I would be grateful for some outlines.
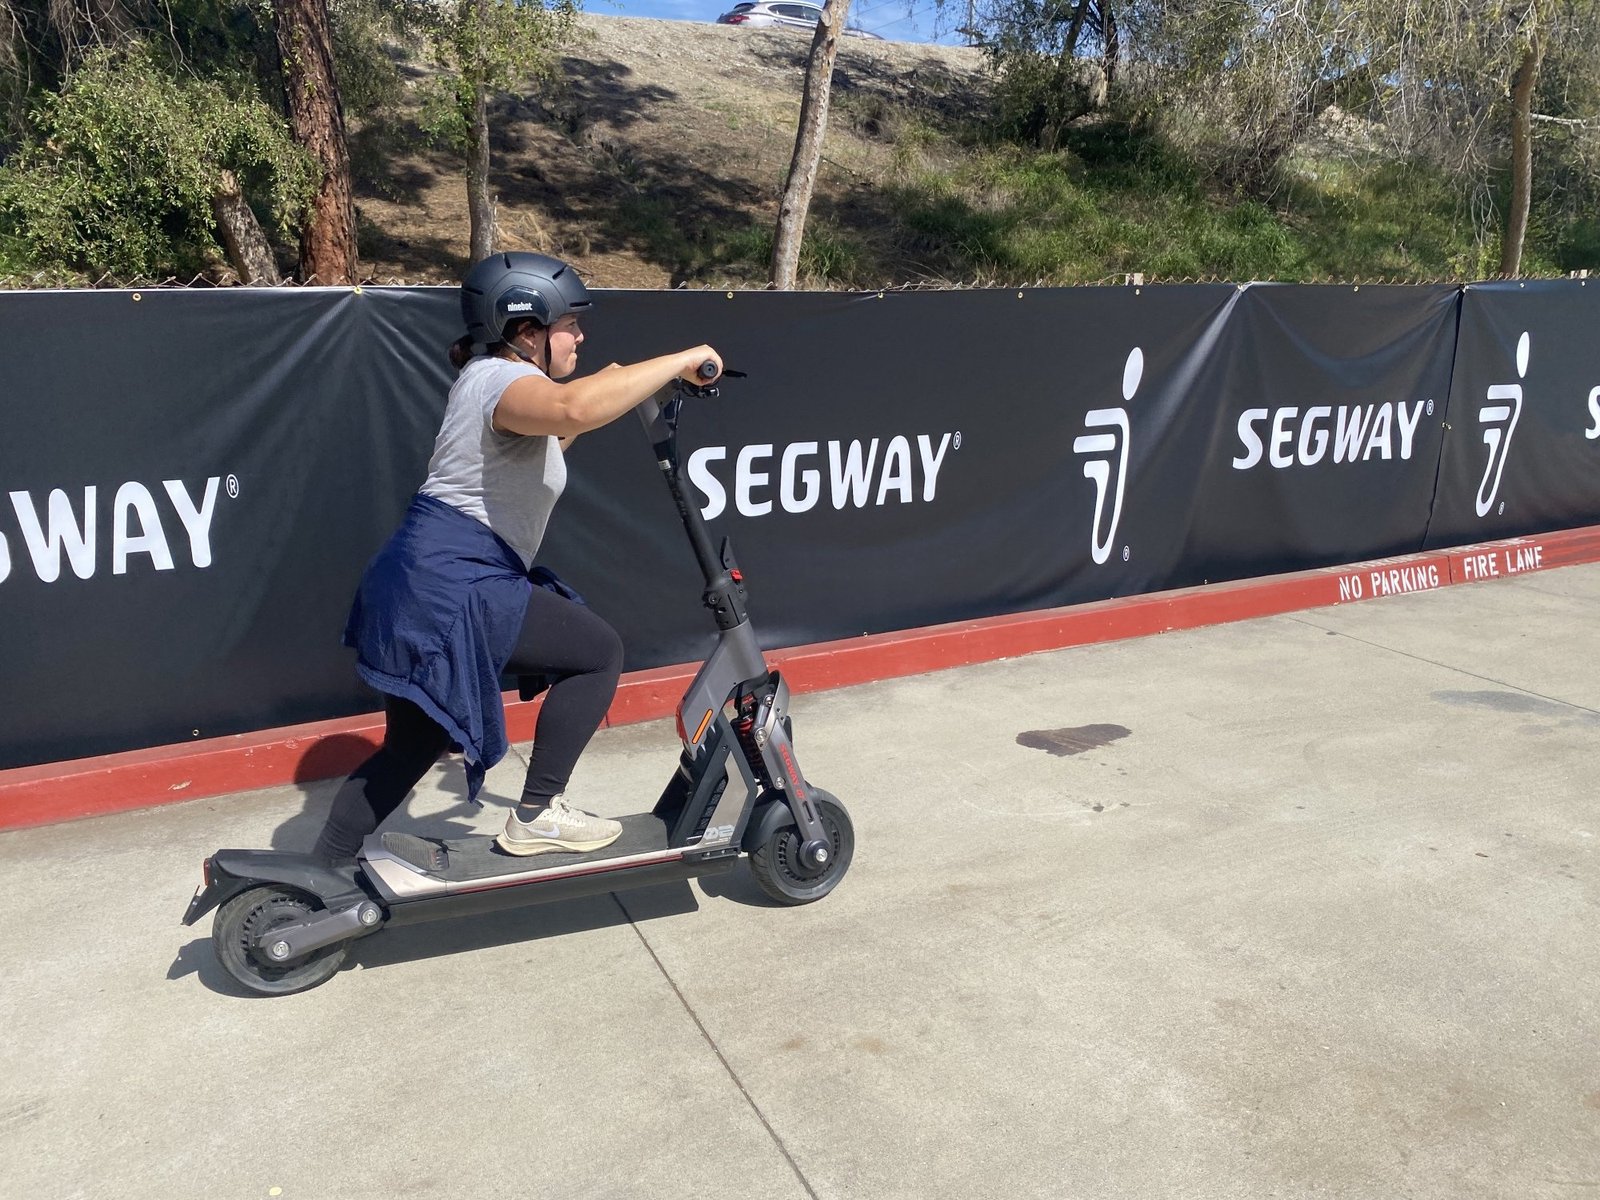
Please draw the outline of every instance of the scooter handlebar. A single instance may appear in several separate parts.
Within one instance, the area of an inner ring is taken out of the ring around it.
[[[653,444],[660,440],[664,431],[661,426],[661,410],[676,396],[690,396],[699,398],[714,397],[719,394],[717,387],[693,383],[680,377],[674,379],[636,406],[635,410],[651,439]],[[708,359],[695,369],[695,374],[708,382],[719,375],[717,364]],[[724,367],[720,373],[723,378],[740,379],[747,377],[745,373]]]

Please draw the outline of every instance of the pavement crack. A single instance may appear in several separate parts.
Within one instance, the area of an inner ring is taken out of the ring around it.
[[[687,1014],[789,1166],[806,1194],[812,1200],[820,1200],[802,1170],[747,1088],[651,945],[619,894],[612,892],[612,898],[627,919],[631,927]]]
[[[1391,653],[1473,679],[1580,712],[1600,716],[1600,710],[1557,697],[1545,695],[1493,677],[1476,673],[1467,669],[1353,635],[1342,630],[1332,629],[1303,617],[1290,615],[1290,619],[1298,623],[1336,635],[1359,644]]]

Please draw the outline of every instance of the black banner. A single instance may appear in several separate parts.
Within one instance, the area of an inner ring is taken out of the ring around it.
[[[365,559],[390,531],[427,461],[450,373],[437,348],[455,334],[447,304],[420,305],[405,295],[320,289],[226,293],[170,291],[23,294],[1,297],[5,501],[0,511],[0,653],[8,696],[0,766],[13,766],[273,726],[370,708],[336,639]],[[409,352],[419,340],[435,347],[430,355]]]
[[[1475,284],[1464,290],[1451,403],[1428,546],[1439,547],[1600,522],[1600,281],[1591,289],[1586,281]]]
[[[1217,350],[1209,357],[1192,393],[1206,434],[1187,441],[1183,450],[1200,464],[1201,476],[1191,498],[1183,566],[1168,587],[1247,577],[1419,551],[1426,533],[1445,421],[1456,335],[1456,287],[1251,285],[1241,293]]]
[[[767,645],[789,645],[1068,603],[1161,587],[1181,550],[1165,529],[1159,497],[1184,495],[1179,478],[1149,479],[1148,502],[1133,503],[1142,464],[1157,444],[1129,439],[1127,419],[1103,416],[1122,409],[1128,356],[1149,356],[1134,402],[1152,427],[1184,405],[1182,391],[1196,344],[1205,344],[1234,289],[1196,286],[1157,289],[837,295],[716,294],[611,296],[583,352],[621,361],[692,343],[703,333],[750,379],[726,383],[722,398],[687,410],[682,431],[688,474],[718,531],[732,537],[749,582],[756,623]],[[689,660],[703,653],[713,632],[698,604],[700,584],[680,530],[634,424],[627,420],[583,439],[568,456],[572,479],[543,556],[619,626],[634,667]],[[1095,561],[1094,540],[1117,546],[1111,565]],[[1138,540],[1140,555],[1123,562],[1121,547]]]
[[[1092,600],[1600,520],[1600,359],[1593,336],[1600,297],[1574,283],[1469,288],[1214,286],[865,294],[601,292],[582,352],[585,371],[709,341],[750,377],[686,411],[682,431],[689,476],[717,530],[733,537],[750,585],[752,614],[769,648]],[[345,289],[33,293],[0,295],[0,472],[0,656],[11,701],[0,740],[0,768],[59,760],[372,710],[338,638],[356,579],[422,479],[451,375],[443,351],[460,324],[455,289]],[[632,669],[697,658],[711,642],[692,559],[640,430],[629,417],[580,439],[568,454],[570,482],[541,556],[620,630]]]

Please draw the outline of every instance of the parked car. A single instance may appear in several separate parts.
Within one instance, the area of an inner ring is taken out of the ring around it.
[[[779,27],[812,30],[821,19],[823,7],[801,0],[745,0],[717,18],[717,23],[763,28]],[[845,35],[884,40],[879,35],[858,29],[846,28]]]

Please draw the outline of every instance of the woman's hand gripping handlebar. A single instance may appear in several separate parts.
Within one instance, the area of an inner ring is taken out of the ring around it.
[[[677,374],[677,380],[700,386],[708,384],[716,380],[723,370],[723,364],[720,354],[710,345],[703,344],[683,354],[688,364]]]
[[[725,368],[714,350],[704,347],[710,357],[702,358],[697,365],[682,373],[639,405],[636,410],[654,448],[660,451],[668,442],[676,425],[682,399],[686,397],[711,398],[721,394],[716,381],[725,378],[746,378],[746,373]]]
[[[719,360],[707,359],[696,368],[693,379],[681,376],[673,382],[674,389],[678,394],[699,397],[715,397],[721,393],[715,382],[720,378],[741,379],[746,377],[745,373],[723,367]]]

